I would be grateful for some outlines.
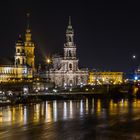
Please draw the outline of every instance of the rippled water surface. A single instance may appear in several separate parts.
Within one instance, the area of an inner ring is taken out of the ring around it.
[[[36,104],[24,105],[9,106],[5,107],[0,107],[0,140],[91,140],[89,139],[98,140],[123,140],[140,139],[140,100],[125,100],[123,99],[118,101],[112,100],[88,99],[84,100],[74,101],[71,100],[65,101],[48,101]]]

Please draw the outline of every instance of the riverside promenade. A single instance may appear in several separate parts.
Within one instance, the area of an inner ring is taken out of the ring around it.
[[[12,91],[9,91],[9,88],[3,88],[4,93],[3,91],[1,94],[1,100],[0,105],[11,104],[33,103],[49,100],[79,100],[89,98],[111,99],[114,98],[114,99],[129,98],[139,98],[140,96],[140,88],[136,86],[132,85],[106,85],[101,86],[86,86],[82,88],[73,88],[72,90],[68,89],[67,90],[59,89],[59,90],[54,88],[42,91],[38,91],[28,90],[25,88],[28,92],[24,92],[24,90],[19,90],[22,89],[23,89],[23,87],[17,88],[19,89],[18,91],[10,89]],[[15,89],[17,89],[16,87]],[[3,100],[4,98],[4,102]]]

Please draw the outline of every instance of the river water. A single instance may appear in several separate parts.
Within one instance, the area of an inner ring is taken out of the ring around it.
[[[0,107],[0,140],[91,140],[123,140],[133,140],[140,139],[140,100],[135,99],[133,100],[123,99],[119,100],[106,100],[96,99],[88,99],[76,101],[69,100],[65,101],[48,101],[36,104],[24,105],[18,105],[12,106]]]

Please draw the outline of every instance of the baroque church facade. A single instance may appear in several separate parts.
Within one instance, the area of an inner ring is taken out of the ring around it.
[[[35,45],[33,41],[32,43],[32,37],[31,30],[29,26],[29,22],[28,21],[25,36],[25,41],[22,39],[20,34],[19,37],[15,45],[15,57],[14,55],[15,60],[13,65],[0,65],[0,82],[15,82],[13,81],[18,80],[22,81],[24,79],[28,79],[33,78],[33,73],[35,70],[35,57],[34,53]]]
[[[55,56],[52,58],[53,68],[49,69],[49,71],[47,73],[51,82],[54,82],[56,86],[61,87],[70,86],[68,87],[80,85],[82,84],[85,85],[88,83],[88,70],[86,69],[79,69],[78,64],[79,59],[78,61],[76,54],[76,46],[74,42],[74,32],[73,28],[71,24],[71,18],[69,18],[69,24],[66,30],[66,43],[64,45],[64,52],[63,57],[57,56]]]

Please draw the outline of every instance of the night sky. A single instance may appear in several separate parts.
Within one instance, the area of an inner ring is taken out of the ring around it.
[[[30,21],[33,37],[33,39],[36,44],[36,57],[37,63],[41,63],[45,58],[45,56],[55,52],[63,52],[63,45],[65,41],[65,34],[66,28],[68,24],[68,17],[71,16],[72,18],[72,23],[75,33],[75,43],[77,46],[77,56],[79,60],[79,65],[82,67],[87,67],[91,69],[96,69],[104,71],[130,71],[134,68],[139,65],[140,57],[140,8],[139,3],[135,3],[132,1],[128,2],[116,1],[100,1],[102,0],[92,1],[88,0],[84,1],[76,1],[70,0],[65,2],[60,0],[54,1],[39,1],[35,2],[35,0],[20,0],[16,1],[10,0],[0,4],[0,57],[11,58],[14,56],[15,48],[15,43],[20,33],[24,36],[26,25],[26,13],[29,12],[31,13],[31,21]],[[136,54],[136,60],[132,59],[132,54]]]

